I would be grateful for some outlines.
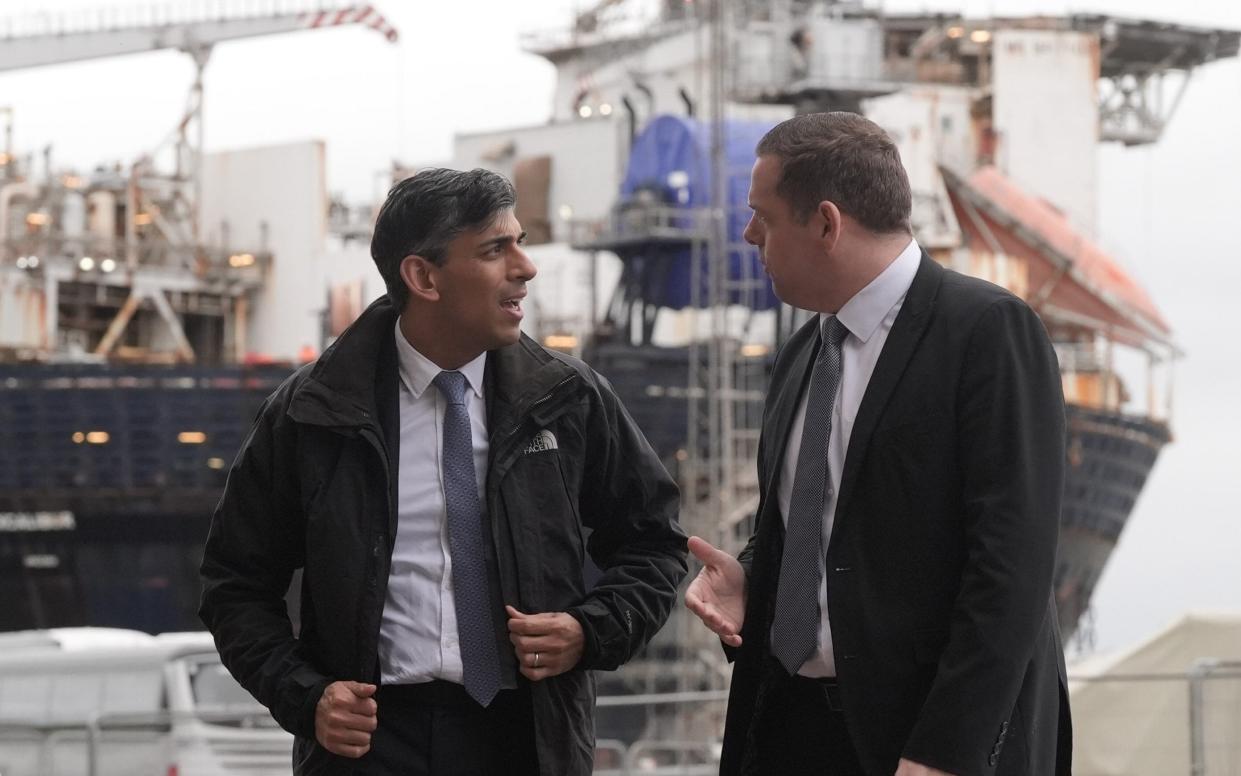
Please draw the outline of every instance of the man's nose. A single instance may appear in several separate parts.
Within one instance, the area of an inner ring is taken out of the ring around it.
[[[745,241],[752,245],[759,246],[758,230],[755,224],[755,219],[752,217],[747,224],[743,232],[742,236]]]
[[[527,253],[519,246],[514,246],[515,255],[512,267],[512,273],[518,279],[525,281],[531,280],[537,273],[537,268]]]

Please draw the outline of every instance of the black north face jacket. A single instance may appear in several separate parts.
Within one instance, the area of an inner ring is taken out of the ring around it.
[[[225,492],[214,514],[201,570],[204,589],[200,612],[229,670],[296,738],[293,767],[296,774],[348,774],[352,761],[329,754],[314,742],[314,710],[325,686],[334,680],[377,681],[379,632],[395,535],[398,449],[397,362],[394,339],[396,311],[385,298],[373,304],[318,361],[296,372],[266,401],[229,474]],[[595,685],[587,669],[614,669],[634,655],[666,621],[686,569],[685,536],[677,524],[678,488],[605,380],[578,360],[545,350],[524,335],[519,343],[489,352],[485,375],[490,449],[485,498],[494,599],[527,612],[567,611],[582,623],[587,644],[577,669],[531,685],[539,767],[544,776],[589,775],[593,762]],[[283,599],[294,571],[302,567],[300,636],[294,638]],[[496,641],[511,676],[516,665],[501,606],[496,603]],[[604,573],[589,590],[582,571],[587,552]]]

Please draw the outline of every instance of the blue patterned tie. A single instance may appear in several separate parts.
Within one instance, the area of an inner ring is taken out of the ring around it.
[[[500,672],[484,548],[484,527],[475,470],[470,417],[465,398],[466,378],[458,371],[442,371],[432,381],[447,401],[443,433],[442,465],[456,614],[465,688],[468,694],[483,706],[487,706],[500,689]]]
[[[824,501],[830,477],[828,453],[834,401],[842,374],[842,343],[849,330],[833,315],[822,323],[820,349],[813,368],[807,395],[806,410],[787,522],[772,632],[774,653],[790,675],[796,674],[817,646],[821,617],[819,597],[823,558]]]

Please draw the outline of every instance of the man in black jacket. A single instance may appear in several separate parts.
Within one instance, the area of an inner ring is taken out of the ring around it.
[[[526,286],[536,270],[523,250],[511,183],[492,172],[427,170],[394,186],[377,219],[371,252],[388,289],[315,363],[300,369],[267,400],[230,473],[205,549],[201,614],[228,669],[295,736],[294,769],[296,774],[526,774],[586,776],[593,762],[594,669],[615,669],[642,647],[665,621],[686,568],[684,536],[676,522],[678,490],[606,381],[577,360],[542,348],[519,332]],[[301,634],[294,636],[283,602],[292,574],[301,567]],[[589,589],[582,573],[587,553],[603,571]]]
[[[1022,301],[996,286],[942,269],[910,237],[910,187],[895,146],[881,128],[853,113],[803,115],[778,125],[759,142],[749,195],[754,214],[744,236],[759,248],[778,297],[794,306],[818,313],[784,345],[775,362],[765,410],[758,460],[761,494],[754,533],[737,559],[693,537],[689,548],[706,566],[687,591],[687,604],[722,639],[735,658],[720,773],[853,776],[1062,776],[1069,772],[1071,741],[1064,666],[1051,590],[1065,456],[1063,402],[1056,356],[1040,321]]]

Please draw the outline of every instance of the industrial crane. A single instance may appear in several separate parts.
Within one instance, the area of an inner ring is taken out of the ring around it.
[[[174,268],[202,279],[206,273],[230,269],[211,259],[202,244],[199,216],[201,204],[203,131],[203,73],[215,44],[248,38],[356,25],[374,30],[392,44],[399,40],[397,30],[372,5],[274,0],[218,0],[209,6],[175,7],[171,5],[97,11],[77,17],[37,17],[33,25],[0,22],[0,72],[170,49],[183,51],[193,59],[196,69],[185,111],[166,139],[132,164],[123,193],[125,220],[113,254],[132,279],[128,298],[116,314],[102,339],[92,348],[97,356],[108,356],[139,306],[148,299],[169,327],[179,360],[194,361],[194,353],[160,283],[137,279],[157,237],[164,243],[160,256],[171,257]],[[24,181],[25,205],[33,212],[44,211],[63,197],[63,182],[52,178],[50,169],[48,185],[41,187]],[[44,343],[55,349],[58,328],[56,304],[47,305]],[[10,147],[0,154],[0,180],[20,180]],[[228,256],[228,264],[234,271],[256,261],[253,252]],[[157,170],[156,159],[169,150],[172,154],[171,170]],[[47,297],[55,300],[55,278],[49,267]],[[5,225],[0,222],[0,255],[8,251],[4,233]],[[0,197],[0,215],[15,203]],[[166,277],[166,267],[152,277]],[[27,244],[21,259],[31,252]]]
[[[399,32],[372,6],[367,4],[325,5],[305,3],[303,9],[290,11],[288,2],[247,0],[243,2],[219,3],[217,9],[239,9],[237,14],[192,15],[173,7],[154,6],[139,10],[135,17],[124,18],[106,11],[93,15],[94,21],[75,25],[72,20],[45,21],[29,34],[0,35],[0,72],[168,49],[182,50],[200,60],[217,43],[261,36],[351,25],[363,26],[375,30],[395,44]]]

